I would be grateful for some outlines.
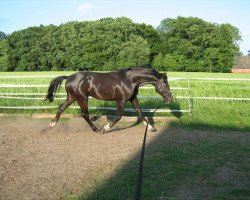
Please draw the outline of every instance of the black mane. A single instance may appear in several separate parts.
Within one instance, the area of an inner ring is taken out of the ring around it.
[[[125,72],[133,70],[147,70],[151,71],[156,74],[159,74],[152,66],[148,65],[144,65],[140,66],[136,66],[127,68],[120,69],[115,72]]]
[[[159,79],[162,78],[163,75],[156,70],[150,66],[140,66],[138,67],[133,67],[129,68],[121,69],[116,72],[120,73],[124,73],[135,70],[136,71],[141,71],[145,73],[146,72],[147,72],[154,75]]]

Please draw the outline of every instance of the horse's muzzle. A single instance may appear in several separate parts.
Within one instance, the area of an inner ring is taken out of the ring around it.
[[[167,104],[172,102],[173,98],[173,97],[171,92],[165,96],[165,103],[167,103]]]

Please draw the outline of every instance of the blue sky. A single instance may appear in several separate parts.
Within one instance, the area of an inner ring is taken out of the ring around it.
[[[156,28],[164,18],[175,18],[178,16],[190,17],[188,16],[198,17],[206,21],[216,23],[229,23],[236,27],[240,30],[243,40],[240,44],[241,51],[245,54],[250,50],[250,0],[121,0],[57,0],[0,0],[0,31],[7,33],[26,28],[30,26],[35,26],[53,24],[58,25],[70,21],[95,20],[106,17],[116,17],[125,16],[130,18],[135,22],[150,24]]]

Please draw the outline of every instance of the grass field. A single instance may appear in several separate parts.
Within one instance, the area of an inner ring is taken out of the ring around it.
[[[175,116],[179,119],[174,122],[175,123],[191,126],[209,126],[233,129],[248,130],[250,129],[250,119],[249,115],[250,111],[250,101],[209,100],[199,99],[193,99],[193,107],[192,118],[190,121],[188,113],[156,113],[155,116]],[[250,78],[250,74],[237,74],[207,73],[182,73],[173,72],[168,73],[168,77],[191,78],[190,85],[192,97],[219,97],[250,98],[250,81],[244,80],[203,80],[191,79],[194,78],[216,78],[239,79],[245,79]],[[45,76],[68,75],[74,72],[14,72],[16,73],[0,72],[0,84],[29,84],[48,85],[52,77],[26,78],[3,78],[6,76]],[[140,99],[141,108],[155,108],[159,106],[160,108],[164,109],[179,110],[177,109],[188,110],[188,99],[175,98],[171,104],[167,105],[164,104],[162,99],[144,99]],[[0,98],[0,106],[59,106],[64,100],[56,100],[52,103],[49,103],[41,99],[31,100],[10,99]],[[26,88],[22,87],[20,88],[0,88],[0,93],[47,93],[47,87]],[[30,114],[35,113],[55,113],[57,108],[52,109],[32,110],[0,109],[0,113],[26,113]],[[108,102],[90,99],[89,104],[90,107],[101,106],[110,107],[115,107],[114,102]],[[187,80],[169,80],[170,87],[182,87],[187,88],[188,85]],[[159,96],[153,89],[140,89],[139,96]],[[180,96],[188,96],[188,90],[173,90],[173,95],[177,97]],[[115,112],[104,110],[91,110],[91,114],[115,114]],[[79,114],[79,109],[67,109],[65,113]],[[26,97],[40,98],[44,98],[45,95],[38,95],[26,95]],[[126,112],[125,115],[135,115],[135,113]],[[60,92],[65,93],[64,87],[62,87]],[[127,103],[126,107],[131,107],[130,103]],[[57,97],[66,97],[63,95],[57,95]]]

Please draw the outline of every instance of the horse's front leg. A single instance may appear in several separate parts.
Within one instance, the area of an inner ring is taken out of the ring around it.
[[[90,119],[89,117],[88,110],[88,100],[87,98],[83,100],[82,101],[82,98],[80,102],[78,102],[80,106],[81,110],[81,115],[86,121],[92,129],[95,132],[99,132],[99,130],[93,123]]]
[[[138,122],[142,122],[143,121],[145,125],[148,123],[149,123],[148,127],[148,129],[149,129],[153,132],[157,131],[155,127],[153,125],[148,122],[148,119],[144,117],[143,113],[139,105],[137,97],[136,97],[132,100],[131,101],[132,104],[139,116]]]
[[[114,126],[122,117],[124,111],[124,107],[125,103],[124,101],[121,101],[117,102],[117,115],[115,119],[111,121],[107,124],[103,126],[102,131],[104,133],[106,132]]]

